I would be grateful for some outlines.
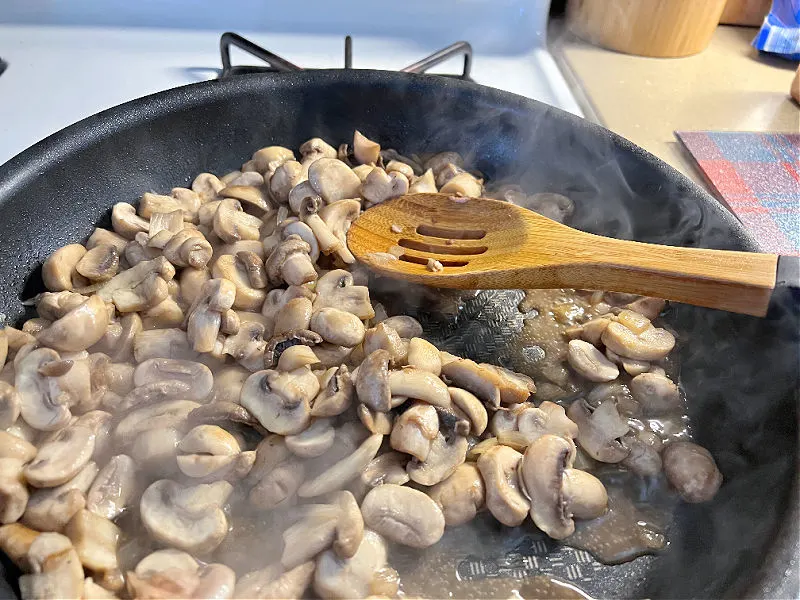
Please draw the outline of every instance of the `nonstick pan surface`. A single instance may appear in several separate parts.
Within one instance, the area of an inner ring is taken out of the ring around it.
[[[57,247],[86,238],[97,223],[109,223],[109,208],[118,201],[135,202],[145,190],[162,191],[189,182],[200,171],[223,173],[237,168],[256,149],[273,143],[295,148],[314,135],[336,142],[349,139],[355,128],[402,153],[456,150],[490,179],[519,183],[528,191],[565,193],[577,204],[571,225],[594,233],[665,244],[755,251],[758,247],[737,221],[712,198],[675,171],[637,147],[606,130],[546,105],[471,83],[432,76],[373,71],[307,71],[295,73],[250,75],[192,85],[146,97],[93,116],[52,136],[0,167],[0,311],[11,325],[25,316],[20,301],[42,290],[38,265]],[[671,307],[666,320],[679,334],[681,374],[696,440],[713,453],[726,480],[713,503],[679,506],[674,512],[667,551],[610,568],[549,542],[528,530],[505,531],[489,527],[429,550],[410,565],[409,579],[426,564],[435,565],[459,596],[474,595],[458,566],[482,561],[484,578],[527,575],[540,571],[568,578],[596,597],[797,597],[797,451],[798,309],[789,299],[765,320],[679,305]],[[450,350],[478,360],[495,360],[512,337],[516,320],[514,296],[485,292],[468,301],[457,324],[419,311],[430,337]],[[13,589],[16,572],[8,569],[4,577]],[[537,565],[521,571],[515,565]]]

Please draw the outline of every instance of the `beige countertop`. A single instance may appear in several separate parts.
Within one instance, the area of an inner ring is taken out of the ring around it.
[[[563,27],[556,25],[551,32],[551,47],[587,109],[590,118],[594,117],[605,126],[646,149],[697,181],[702,180],[691,159],[682,149],[672,133],[676,130],[723,130],[800,132],[800,107],[789,97],[789,88],[798,63],[761,55],[749,45],[758,29],[746,27],[720,26],[707,49],[696,56],[672,59],[631,56],[593,46],[563,31]]]

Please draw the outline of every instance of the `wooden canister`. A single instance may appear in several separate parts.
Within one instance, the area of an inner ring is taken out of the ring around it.
[[[727,0],[570,0],[568,7],[568,19],[570,30],[590,42],[625,53],[655,57],[679,57],[695,54],[706,48],[720,19]]]

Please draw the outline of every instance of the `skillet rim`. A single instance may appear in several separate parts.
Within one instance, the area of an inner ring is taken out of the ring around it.
[[[546,112],[549,118],[559,119],[567,128],[588,130],[590,135],[604,136],[623,151],[635,155],[663,177],[674,181],[690,195],[721,219],[728,227],[731,235],[744,251],[762,251],[756,240],[724,205],[693,181],[659,158],[630,141],[602,126],[542,102],[472,82],[435,75],[364,69],[318,69],[284,73],[257,73],[193,83],[140,97],[104,110],[80,120],[48,136],[0,165],[0,201],[19,192],[40,172],[63,156],[90,146],[98,139],[116,134],[133,122],[166,116],[172,111],[197,106],[209,101],[231,99],[243,91],[258,92],[273,86],[301,86],[308,83],[341,83],[348,80],[357,83],[380,83],[388,85],[410,81],[431,82],[445,90],[470,90],[481,93],[482,97],[512,110]],[[747,597],[790,597],[797,593],[791,584],[800,578],[800,564],[795,559],[799,545],[797,528],[792,526],[800,521],[800,474],[796,469],[791,494],[791,502],[758,571],[743,593]]]

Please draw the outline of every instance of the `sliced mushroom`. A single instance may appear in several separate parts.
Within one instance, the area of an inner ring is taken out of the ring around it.
[[[568,345],[568,356],[569,364],[581,375],[591,381],[600,382],[604,382],[611,381],[617,378],[619,374],[619,369],[600,352],[596,347],[589,343],[582,340],[571,340]]]
[[[89,237],[85,245],[87,250],[90,250],[95,247],[102,244],[110,245],[116,248],[117,252],[121,255],[125,247],[128,242],[125,238],[109,230],[101,228],[95,228],[93,232]]]
[[[282,566],[288,570],[313,559],[316,555],[330,547],[334,541],[336,533],[336,517],[327,515],[317,516],[312,515],[290,526],[283,534],[284,549],[281,559]]]
[[[136,439],[146,431],[173,428],[182,428],[187,426],[187,417],[192,411],[200,406],[198,403],[186,400],[170,400],[135,409],[128,413],[116,426],[114,433],[115,443],[126,446],[133,443]]]
[[[113,520],[129,507],[136,491],[136,468],[134,462],[129,456],[123,454],[113,456],[100,471],[92,483],[86,495],[86,508],[93,513],[105,518]]]
[[[578,427],[579,431],[577,440],[583,450],[596,460],[609,463],[617,463],[623,460],[630,452],[618,440],[630,430],[627,422],[620,417],[615,404],[612,400],[605,400],[591,413],[587,403],[581,399],[577,399],[567,409],[567,415]]]
[[[429,342],[421,338],[415,337],[410,339],[409,344],[407,361],[410,366],[429,372],[438,377],[441,372],[441,360],[438,349]]]
[[[176,328],[166,329],[140,332],[135,335],[133,341],[133,351],[135,362],[141,362],[153,358],[167,358],[191,360],[199,356],[191,347],[186,332]]]
[[[319,345],[322,341],[321,337],[313,331],[298,329],[289,331],[284,334],[276,335],[271,338],[264,353],[264,366],[272,367],[276,365],[281,355],[286,349],[295,345],[300,345],[313,346],[315,349],[315,353],[320,360],[324,364],[323,360],[319,354]]]
[[[169,480],[159,480],[149,486],[142,495],[140,505],[140,512],[142,523],[147,530],[157,541],[191,553],[202,553],[209,552],[216,548],[225,536],[228,529],[228,522],[222,508],[234,488],[227,482],[223,481],[186,487]]]
[[[236,256],[230,255],[221,255],[212,268],[213,277],[226,279],[232,282],[236,288],[235,299],[233,305],[234,309],[255,311],[260,310],[267,295],[263,289],[253,287],[250,278],[250,272],[247,264]],[[264,275],[262,266],[262,275]]]
[[[113,301],[119,311],[124,313],[138,311],[153,307],[166,299],[169,294],[168,282],[174,278],[175,269],[164,256],[141,262],[129,269],[123,271],[104,284],[97,292],[97,296],[107,302]]]
[[[275,318],[273,335],[280,335],[291,331],[300,329],[305,330],[309,329],[312,313],[312,304],[311,300],[305,297],[291,298],[276,314]]]
[[[356,393],[354,384],[347,365],[328,368],[321,384],[321,390],[312,403],[311,415],[315,417],[331,417],[339,415],[349,408]]]
[[[523,455],[510,447],[502,445],[494,445],[479,456],[477,466],[483,479],[486,491],[486,507],[497,520],[510,527],[518,526],[524,521],[530,508],[530,503],[521,492],[522,487],[518,474],[518,467]]]
[[[340,244],[335,250],[339,258],[345,263],[350,264],[355,263],[355,258],[349,250],[347,246],[346,235],[352,222],[359,216],[361,207],[360,201],[351,199],[345,199],[333,202],[321,208],[318,214],[324,223],[335,237],[339,240]]]
[[[366,357],[359,367],[355,387],[359,401],[371,409],[376,411],[387,412],[391,407],[391,401],[392,391],[390,386],[388,366],[391,359],[389,352],[380,349],[372,352]]]
[[[390,372],[388,376],[390,391],[393,396],[405,396],[423,401],[434,406],[449,408],[451,404],[450,396],[446,384],[434,374],[412,367],[404,367],[400,370]]]
[[[86,464],[91,458],[94,450],[95,442],[95,434],[90,427],[76,424],[62,429],[50,440],[40,447],[35,459],[25,467],[23,472],[27,482],[36,487],[54,487],[62,484],[73,478]]]
[[[646,430],[627,433],[621,440],[621,444],[630,450],[628,456],[621,462],[622,466],[639,475],[645,477],[658,475],[661,471],[663,465],[660,453],[663,444],[660,436]]]
[[[409,481],[409,477],[405,467],[410,457],[404,453],[391,451],[392,452],[386,452],[378,456],[369,463],[362,473],[360,479],[362,484],[368,488],[387,483],[402,485]]]
[[[419,490],[391,484],[385,484],[373,488],[364,499],[361,509],[365,524],[370,529],[396,543],[417,548],[425,548],[437,543],[444,533],[445,519],[441,509],[431,498]]]
[[[468,391],[459,388],[449,387],[448,390],[453,407],[461,411],[470,420],[470,434],[480,436],[485,430],[488,423],[488,414],[483,404],[478,398]]]
[[[213,596],[195,596],[195,591],[200,584],[199,569],[197,562],[190,554],[174,549],[164,549],[155,551],[142,559],[136,566],[135,571],[127,573],[126,581],[128,590],[131,596],[137,598],[166,598],[175,596],[184,597],[215,597]]]
[[[33,540],[28,551],[26,560],[31,573],[19,577],[19,588],[23,598],[42,599],[83,598],[84,575],[78,555],[67,537],[58,533],[42,533]]]
[[[121,531],[113,522],[84,509],[77,512],[66,526],[64,532],[71,540],[81,562],[84,567],[93,571],[102,572],[114,570],[118,568],[117,555],[117,547]]]
[[[47,289],[53,292],[72,289],[85,285],[86,281],[77,270],[78,265],[87,252],[86,248],[79,244],[71,244],[59,248],[45,260],[42,269],[42,278]]]
[[[71,479],[62,485],[52,488],[44,488],[34,491],[31,495],[22,518],[23,522],[29,526],[44,531],[60,531],[78,511],[84,508],[86,503],[85,495],[98,472],[98,468],[94,462],[89,462]]]
[[[391,447],[396,450],[410,455],[420,461],[426,461],[439,431],[439,420],[434,406],[419,402],[414,404],[402,413],[396,420],[390,436]]]
[[[80,260],[75,267],[78,273],[84,277],[92,281],[106,281],[112,278],[117,272],[119,268],[119,262],[120,252],[114,245],[106,244],[99,244],[87,252]]]
[[[373,531],[365,530],[360,544],[355,554],[350,558],[341,558],[332,550],[325,551],[317,558],[316,569],[314,575],[314,590],[321,598],[365,598],[371,595],[373,590],[373,584],[379,571],[386,565],[387,555],[386,543],[380,535]]]
[[[408,192],[411,194],[426,193],[434,193],[438,192],[433,172],[431,169],[427,169],[423,174],[410,180],[410,184]]]
[[[303,162],[309,164],[320,158],[336,158],[337,154],[337,150],[322,139],[317,137],[316,138],[312,138],[302,144],[299,149],[303,158]]]
[[[53,431],[64,427],[71,417],[69,406],[61,403],[61,390],[57,382],[41,373],[40,368],[59,361],[60,357],[57,352],[48,348],[41,348],[32,351],[17,362],[15,380],[20,402],[20,414],[27,424],[36,429],[44,431]]]
[[[134,384],[137,389],[158,384],[168,384],[173,385],[177,383],[183,384],[178,395],[183,399],[197,401],[203,400],[210,394],[213,384],[213,375],[208,367],[200,363],[192,361],[163,358],[155,358],[143,361],[136,367],[133,377]],[[152,389],[156,396],[149,402],[166,399],[160,396],[160,390]],[[141,398],[141,393],[136,395]]]
[[[237,583],[233,597],[245,599],[259,598],[267,599],[300,598],[311,582],[315,568],[314,562],[307,562],[285,572],[277,564],[263,569],[245,574]]]
[[[298,236],[290,235],[274,249],[265,263],[265,266],[269,280],[272,285],[279,285],[284,281],[290,285],[300,285],[317,280],[317,273],[309,257],[310,247]]]
[[[353,275],[346,270],[337,269],[324,274],[317,282],[316,289],[317,295],[314,301],[314,312],[326,307],[332,307],[352,313],[362,320],[371,319],[375,314],[369,299],[369,290],[366,286],[354,285]]]
[[[384,436],[378,434],[374,434],[369,437],[351,454],[340,460],[318,476],[304,483],[298,490],[298,495],[302,498],[310,498],[338,490],[357,477],[376,455],[381,445]]]
[[[691,442],[679,441],[665,445],[662,454],[664,472],[671,485],[676,489],[683,500],[690,503],[696,503],[710,501],[716,494],[722,484],[723,478],[710,452],[704,448]]]
[[[256,372],[247,379],[242,389],[240,403],[251,412],[268,431],[284,435],[298,434],[307,427],[310,421],[310,402],[316,395],[319,390],[319,382],[307,367],[289,373],[268,370]]]
[[[361,183],[357,175],[343,162],[335,158],[321,158],[308,167],[308,179],[310,184],[326,203],[331,203],[335,201],[350,198],[357,198]]]
[[[311,316],[310,329],[320,334],[325,341],[337,345],[352,347],[362,342],[365,330],[363,323],[359,318],[351,313],[331,307],[326,307],[317,311]]]
[[[21,461],[23,463],[27,463],[35,457],[37,450],[35,446],[29,442],[6,431],[0,430],[0,459],[13,459]]]
[[[0,549],[15,565],[21,569],[25,569],[29,568],[27,561],[27,555],[32,543],[41,533],[18,523],[13,523],[0,526]]]
[[[62,351],[77,352],[88,348],[100,340],[105,333],[109,320],[109,315],[106,305],[100,297],[95,295],[67,313],[37,335],[37,339],[40,344]]]
[[[0,523],[7,524],[15,522],[24,514],[29,498],[23,475],[24,461],[18,458],[5,458],[0,458]]]
[[[453,194],[460,196],[480,197],[483,187],[481,181],[469,173],[462,172],[455,175],[440,187],[440,193]]]
[[[256,508],[262,510],[270,510],[287,505],[296,499],[296,494],[305,477],[305,468],[303,463],[294,456],[276,463],[268,470],[263,468],[259,469],[255,464],[251,472],[258,470],[261,474],[258,482],[251,490],[248,497],[249,503]]]
[[[256,240],[260,239],[259,231],[264,221],[243,211],[240,202],[232,198],[225,198],[219,203],[213,217],[213,230],[216,235],[225,242],[232,243],[241,240]]]
[[[430,489],[428,494],[441,509],[445,519],[446,526],[455,527],[471,521],[484,506],[486,493],[480,472],[474,463],[461,463],[451,475]]]
[[[133,240],[137,233],[149,231],[149,221],[136,215],[136,209],[128,203],[121,202],[116,204],[112,207],[111,220],[113,230],[121,236],[129,240]]]
[[[289,192],[297,185],[307,178],[305,168],[300,162],[290,159],[283,162],[275,168],[274,173],[270,180],[270,190],[273,197],[279,204],[287,204]]]
[[[356,129],[354,134],[353,145],[353,153],[357,161],[362,164],[372,164],[377,163],[380,153],[380,145],[369,139]]]
[[[226,279],[211,279],[203,285],[200,296],[188,311],[188,317],[186,323],[188,340],[196,352],[210,352],[214,350],[222,323],[222,313],[232,308],[235,299],[236,291],[235,285]]]
[[[380,168],[376,167],[370,173],[361,185],[360,194],[364,199],[373,204],[377,204],[393,198],[401,196],[409,192],[409,181],[407,177],[401,173],[394,171],[388,173]]]
[[[629,384],[630,391],[634,399],[640,403],[646,415],[655,416],[677,411],[681,408],[682,402],[678,386],[667,377],[657,373],[643,373],[634,377]]]
[[[382,435],[389,435],[392,430],[392,426],[393,422],[391,413],[372,411],[364,405],[360,404],[357,409],[357,415],[364,426],[372,433],[378,433]]]
[[[675,337],[665,329],[657,328],[651,326],[638,333],[618,322],[611,322],[603,332],[601,339],[608,349],[621,356],[637,360],[650,361],[656,361],[665,357],[673,348],[675,344]]]
[[[270,146],[257,150],[252,156],[252,160],[257,171],[263,174],[272,174],[281,165],[287,161],[294,159],[294,153],[287,148],[279,146]]]
[[[408,463],[407,470],[411,479],[417,483],[427,486],[436,485],[454,473],[458,466],[464,462],[468,448],[468,443],[465,437],[457,435],[448,440],[440,431],[434,439],[427,458],[422,461],[413,460]]]
[[[261,187],[264,182],[263,176],[255,172],[240,175],[237,179],[233,180],[224,188],[218,194],[224,198],[233,198],[245,203],[261,211],[267,211],[271,208],[268,199],[267,195]]]

